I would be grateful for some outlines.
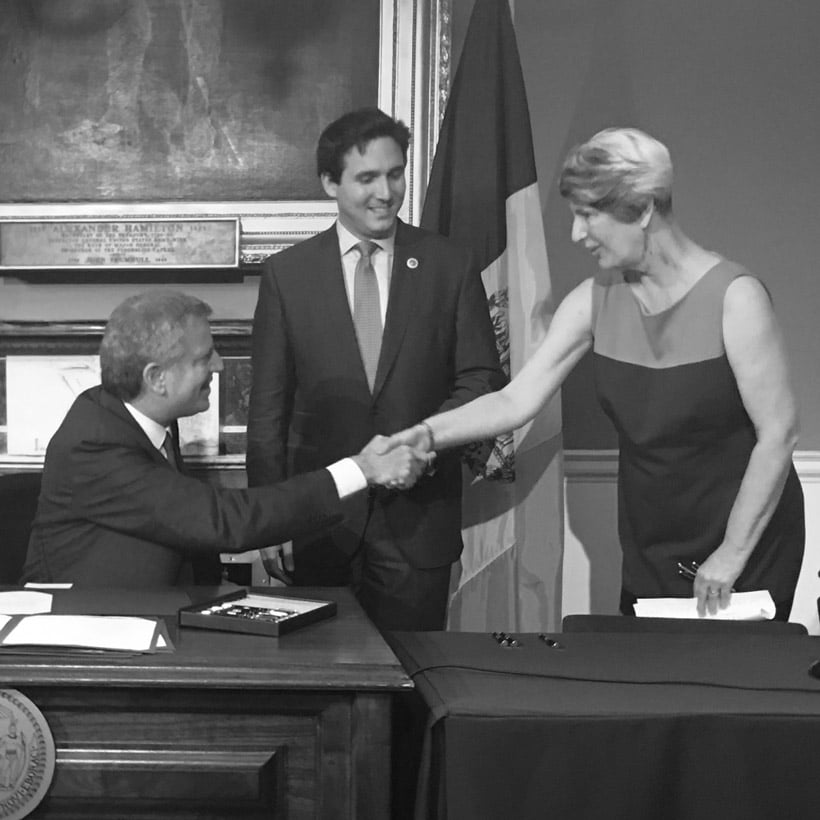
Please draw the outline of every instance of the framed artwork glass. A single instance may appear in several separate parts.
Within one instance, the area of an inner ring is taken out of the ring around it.
[[[0,471],[41,468],[47,443],[78,394],[100,382],[98,351],[105,325],[97,322],[48,323],[42,322],[8,323],[0,321]],[[180,420],[180,444],[187,463],[194,471],[218,464],[222,470],[243,470],[251,376],[250,361],[250,321],[212,321],[210,325],[215,346],[223,360],[223,372],[214,375],[210,406],[206,412]]]

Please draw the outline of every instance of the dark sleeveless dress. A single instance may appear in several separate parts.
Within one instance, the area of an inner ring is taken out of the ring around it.
[[[732,280],[749,272],[723,259],[710,269],[678,303],[658,314],[645,315],[622,274],[600,273],[593,287],[594,380],[601,405],[614,424],[619,436],[619,534],[623,552],[623,589],[626,597],[692,596],[692,583],[677,574],[677,561],[704,561],[722,542],[728,518],[756,440],[754,427],[746,412],[723,345],[722,322],[724,294]],[[776,510],[734,586],[737,591],[768,589],[776,604],[789,604],[793,598],[803,555],[805,532],[802,488],[792,465]]]

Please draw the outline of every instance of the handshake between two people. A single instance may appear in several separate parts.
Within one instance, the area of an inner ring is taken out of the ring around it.
[[[376,435],[360,453],[352,457],[363,473],[369,485],[378,485],[391,489],[405,490],[411,488],[421,476],[433,474],[436,454],[432,449],[432,437],[425,425],[418,425],[390,436]]]
[[[433,448],[432,434],[424,423],[389,436],[376,435],[358,455],[352,456],[352,460],[359,466],[369,485],[379,485],[390,489],[403,490],[411,488],[422,475],[433,473],[436,454]],[[290,585],[295,567],[292,540],[260,550],[262,561],[268,575],[286,585]]]

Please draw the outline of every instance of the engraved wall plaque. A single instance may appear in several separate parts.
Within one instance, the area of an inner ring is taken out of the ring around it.
[[[89,269],[222,268],[239,267],[239,219],[235,217],[220,218],[80,220],[0,221],[0,269]]]

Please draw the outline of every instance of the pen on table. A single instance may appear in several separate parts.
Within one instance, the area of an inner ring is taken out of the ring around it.
[[[502,648],[516,648],[520,646],[519,641],[512,635],[505,632],[499,632],[497,631],[490,634]]]

